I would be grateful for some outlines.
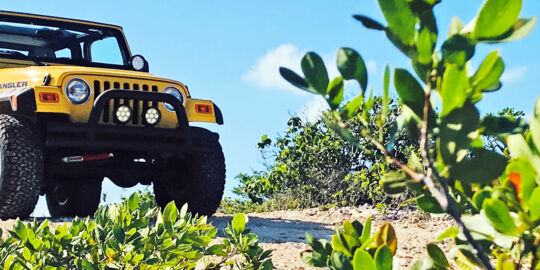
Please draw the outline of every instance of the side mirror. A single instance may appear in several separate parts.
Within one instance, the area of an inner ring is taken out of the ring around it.
[[[145,58],[143,56],[139,55],[134,55],[130,60],[130,64],[133,69],[133,70],[138,71],[145,72],[149,72],[149,65]]]

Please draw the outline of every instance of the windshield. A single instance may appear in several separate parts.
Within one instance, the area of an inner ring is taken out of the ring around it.
[[[56,25],[41,25],[33,23],[23,23],[0,20],[0,58],[6,58],[32,61],[39,65],[43,65],[52,63],[116,68],[129,69],[129,53],[122,33],[116,29],[101,27],[93,27],[89,25],[63,23]],[[52,20],[50,24],[56,24]]]

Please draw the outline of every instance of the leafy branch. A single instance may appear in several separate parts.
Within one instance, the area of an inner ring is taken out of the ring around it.
[[[540,168],[540,135],[535,135],[535,122],[531,122],[531,131],[516,121],[510,121],[508,117],[488,117],[481,119],[475,104],[482,100],[484,94],[498,90],[503,86],[500,81],[505,65],[497,50],[487,55],[472,77],[467,72],[478,45],[515,41],[526,36],[536,24],[537,18],[519,18],[522,0],[487,0],[473,20],[466,25],[457,18],[452,20],[448,37],[437,51],[436,46],[439,34],[433,9],[441,0],[379,0],[379,5],[387,22],[387,26],[366,16],[358,15],[353,16],[368,28],[384,32],[390,41],[411,60],[416,77],[404,69],[396,68],[393,73],[394,86],[403,109],[392,129],[396,132],[404,131],[420,143],[420,158],[412,156],[406,165],[394,157],[392,139],[386,146],[382,139],[362,121],[362,136],[373,143],[397,169],[382,175],[381,184],[389,192],[398,193],[410,188],[418,194],[416,202],[421,209],[431,213],[447,213],[457,222],[460,231],[449,234],[456,242],[455,260],[460,265],[494,269],[489,260],[492,254],[498,254],[498,268],[506,264],[521,265],[523,256],[537,249],[539,243],[529,240],[530,231],[539,239],[536,228],[540,213],[532,209],[530,199],[536,198],[540,204],[540,187],[537,194],[531,191],[540,181],[536,168]],[[326,125],[352,143],[358,143],[358,139],[353,136],[345,120],[357,115],[365,116],[373,107],[373,94],[366,97],[367,73],[362,56],[352,49],[342,48],[338,51],[337,66],[341,76],[330,81],[323,61],[316,53],[308,52],[301,61],[303,77],[286,68],[280,68],[281,75],[292,84],[307,91],[323,96],[334,111],[325,119]],[[355,80],[360,87],[360,95],[348,102],[343,102],[343,80]],[[415,264],[414,269],[428,269],[434,264],[441,268],[447,268],[441,256],[431,256]],[[485,147],[485,136],[503,140],[508,149],[490,149]],[[388,66],[384,75],[382,100],[383,106],[389,103],[389,82],[390,74]],[[442,106],[438,109],[433,107],[432,94],[435,90]],[[498,239],[499,235],[511,237],[512,241],[502,244]],[[527,187],[521,187],[526,173],[528,178]],[[517,219],[528,226],[517,228]],[[377,120],[379,127],[385,124],[382,117]],[[529,163],[535,166],[529,172]],[[532,262],[537,262],[535,252]]]

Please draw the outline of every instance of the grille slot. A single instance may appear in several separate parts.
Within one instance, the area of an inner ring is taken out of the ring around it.
[[[112,123],[110,122],[119,123],[115,120],[114,113],[114,109],[120,105],[123,104],[129,105],[133,113],[131,124],[141,126],[143,125],[143,117],[142,113],[151,106],[157,107],[157,102],[151,101],[132,100],[114,99],[107,104],[109,105],[104,107],[102,117],[101,119],[103,123]],[[113,89],[120,89],[138,91],[147,91],[158,92],[159,88],[157,85],[153,85],[134,83],[133,84],[121,82],[114,82],[95,80],[93,81],[94,89],[94,99],[96,99],[99,95],[105,91]]]

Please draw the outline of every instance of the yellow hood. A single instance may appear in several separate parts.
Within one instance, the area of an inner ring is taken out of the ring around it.
[[[187,93],[187,88],[181,83],[177,81],[161,78],[148,73],[133,71],[122,70],[102,68],[85,67],[77,66],[59,66],[37,66],[10,68],[6,68],[0,69],[0,89],[3,90],[20,87],[22,85],[32,87],[30,86],[42,85],[44,77],[48,74],[51,78],[48,85],[61,87],[65,82],[66,76],[75,76],[79,75],[84,76],[98,76],[139,80],[145,80],[171,84],[178,85]]]

